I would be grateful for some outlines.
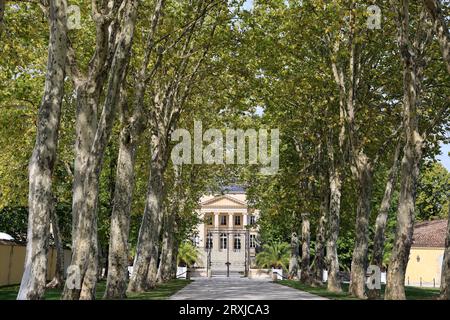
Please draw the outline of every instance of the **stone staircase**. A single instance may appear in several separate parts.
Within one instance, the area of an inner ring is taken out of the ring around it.
[[[212,273],[212,278],[230,278],[235,278],[235,279],[244,277],[244,272],[242,271],[231,271],[230,269],[229,276],[227,277],[227,271],[221,270],[214,270],[213,268]]]

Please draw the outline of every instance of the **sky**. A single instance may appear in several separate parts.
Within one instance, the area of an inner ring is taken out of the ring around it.
[[[252,8],[253,4],[253,0],[246,0],[246,1],[244,5],[244,9],[249,10]]]
[[[436,157],[437,160],[440,161],[447,170],[450,171],[450,155],[449,157],[450,149],[450,144],[441,144],[441,155]]]

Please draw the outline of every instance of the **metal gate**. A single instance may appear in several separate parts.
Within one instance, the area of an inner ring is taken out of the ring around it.
[[[208,230],[207,237],[206,253],[207,257],[206,266],[208,276],[224,276],[228,277],[233,276],[248,276],[250,263],[250,251],[249,230]]]

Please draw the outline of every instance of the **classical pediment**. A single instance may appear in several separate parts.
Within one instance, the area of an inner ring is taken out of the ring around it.
[[[247,208],[247,204],[244,202],[240,200],[235,198],[231,195],[221,195],[205,201],[200,204],[202,208]]]

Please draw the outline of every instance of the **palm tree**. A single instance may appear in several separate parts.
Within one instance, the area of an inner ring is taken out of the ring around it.
[[[290,252],[290,245],[285,242],[276,242],[269,244],[263,244],[263,251],[257,254],[256,258],[256,262],[260,267],[265,268],[288,269]]]
[[[189,242],[182,242],[180,246],[178,252],[177,261],[179,266],[183,266],[190,267],[197,261],[198,257],[198,251],[196,247],[192,244]]]

